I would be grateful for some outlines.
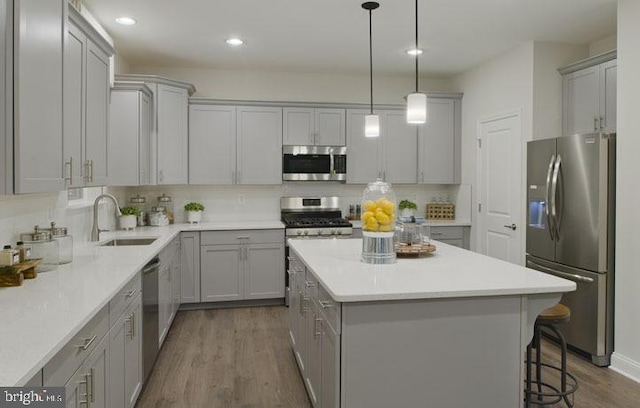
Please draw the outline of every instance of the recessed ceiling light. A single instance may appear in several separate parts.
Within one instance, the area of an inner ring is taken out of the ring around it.
[[[123,25],[135,25],[137,21],[135,19],[128,17],[124,16],[122,17],[116,18],[116,22]]]
[[[239,46],[244,44],[244,41],[239,38],[234,37],[226,40],[226,42],[228,45],[235,46]]]
[[[423,51],[422,49],[417,49],[413,48],[408,50],[407,49],[406,53],[412,56],[420,55],[424,52]]]

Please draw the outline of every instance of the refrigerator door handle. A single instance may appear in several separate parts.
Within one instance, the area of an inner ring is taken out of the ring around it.
[[[550,192],[552,172],[554,167],[555,155],[552,155],[549,163],[547,175],[546,179],[545,196],[545,200],[546,204],[545,207],[545,211],[550,237],[553,242],[554,239],[554,228],[550,214],[549,209],[550,211]]]
[[[560,216],[557,206],[556,207],[557,201],[556,201],[558,190],[558,180],[561,163],[561,157],[558,153],[556,160],[554,168],[552,181],[551,188],[551,214],[553,219],[554,227],[554,231],[556,239],[559,240]]]
[[[578,282],[593,283],[594,279],[587,277],[582,276],[575,274],[571,274],[543,266],[527,259],[527,266],[531,266],[535,269],[545,272],[574,281]]]

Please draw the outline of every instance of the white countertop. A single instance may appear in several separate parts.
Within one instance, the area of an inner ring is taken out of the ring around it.
[[[399,258],[397,263],[389,265],[373,265],[360,262],[362,239],[340,239],[304,240],[290,239],[289,244],[336,301],[344,302],[396,300],[533,294],[566,292],[575,290],[576,286],[574,282],[556,277],[436,241],[437,252],[422,258]]]
[[[210,222],[193,225],[185,224],[175,224],[164,227],[140,227],[130,231],[119,231],[101,234],[101,242],[117,237],[158,237],[156,241],[147,246],[102,247],[95,243],[82,243],[74,246],[74,256],[72,264],[60,265],[55,271],[39,273],[36,279],[25,280],[23,286],[0,288],[0,308],[3,312],[0,319],[0,386],[11,386],[22,385],[32,377],[119,291],[134,277],[136,273],[178,234],[182,231],[259,229],[283,229],[284,225],[279,221],[241,221],[237,222]]]

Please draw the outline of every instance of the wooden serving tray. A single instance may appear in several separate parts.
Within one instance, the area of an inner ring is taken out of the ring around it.
[[[32,279],[37,277],[37,267],[42,261],[41,257],[40,259],[34,259],[11,266],[0,266],[0,287],[19,286],[22,284],[24,279]]]
[[[396,257],[417,257],[432,253],[436,251],[436,246],[432,244],[416,244],[412,245],[399,243],[401,244],[395,244]]]

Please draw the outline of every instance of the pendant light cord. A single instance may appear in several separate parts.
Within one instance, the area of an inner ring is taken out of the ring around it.
[[[372,11],[373,10],[369,9],[369,40],[370,62],[370,113],[373,114],[373,74],[372,51]]]
[[[418,60],[419,56],[418,47],[418,0],[415,0],[415,51],[416,49],[415,64],[416,76],[415,81],[416,93],[420,92],[419,91],[418,76]]]

